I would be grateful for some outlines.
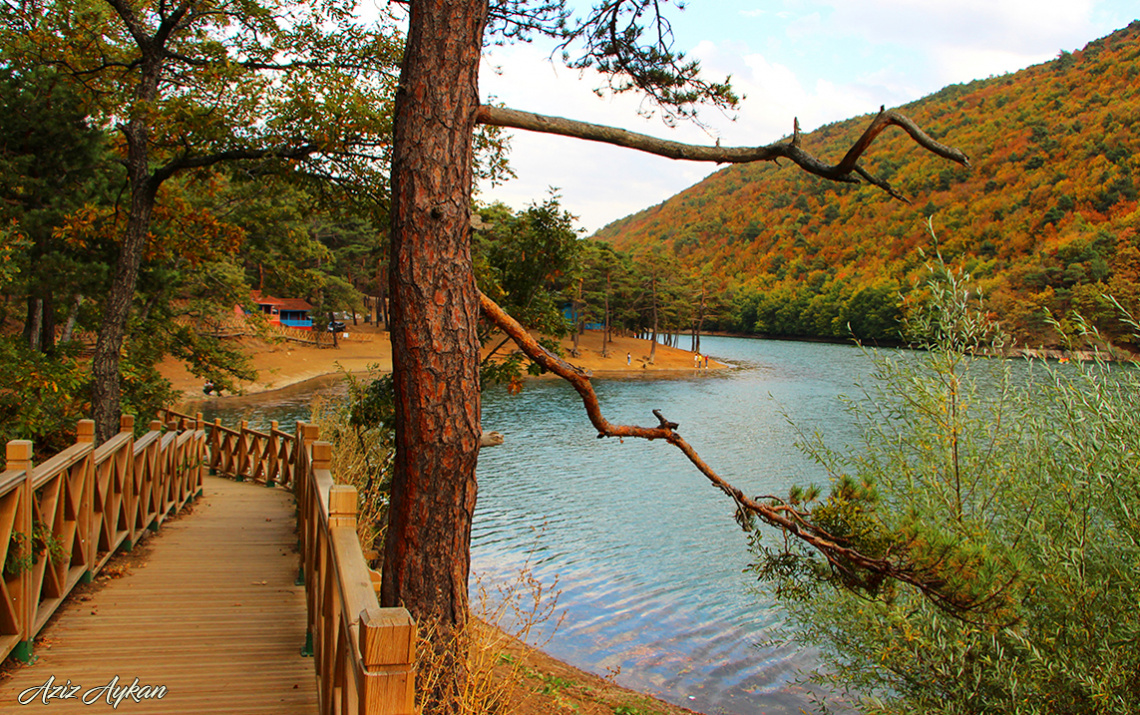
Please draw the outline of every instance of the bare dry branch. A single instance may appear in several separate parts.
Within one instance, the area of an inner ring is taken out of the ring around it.
[[[888,578],[913,585],[947,611],[960,613],[984,606],[989,597],[979,598],[947,591],[947,584],[934,568],[917,566],[906,558],[906,550],[881,558],[871,557],[847,546],[809,521],[807,514],[767,497],[750,497],[721,477],[676,431],[679,425],[666,419],[659,410],[652,410],[660,425],[655,427],[612,424],[605,418],[587,373],[546,350],[526,329],[492,300],[480,292],[481,309],[486,317],[516,343],[521,351],[542,367],[569,382],[580,395],[589,419],[598,432],[597,437],[627,437],[666,441],[680,450],[703,476],[733,500],[739,510],[810,545],[838,572],[859,583],[867,583],[879,578]]]
[[[883,181],[872,176],[858,165],[858,161],[881,132],[892,125],[902,128],[922,147],[935,154],[968,167],[970,163],[967,156],[959,150],[937,142],[920,129],[912,120],[896,112],[881,109],[861,136],[837,165],[829,165],[801,149],[798,119],[790,141],[755,147],[730,147],[693,145],[662,139],[617,128],[558,117],[542,115],[501,107],[482,105],[477,111],[476,120],[483,124],[560,135],[621,146],[669,158],[720,163],[746,163],[786,158],[808,172],[833,181],[847,183],[860,183],[860,178],[886,191],[895,198],[904,198]]]

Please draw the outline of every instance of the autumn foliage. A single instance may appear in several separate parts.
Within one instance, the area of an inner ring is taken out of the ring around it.
[[[1140,21],[1128,27],[1051,61],[1017,73],[951,86],[900,109],[936,138],[960,148],[972,158],[972,170],[947,164],[916,148],[902,132],[885,132],[863,161],[871,173],[886,179],[913,203],[892,200],[873,186],[829,183],[791,167],[764,163],[728,167],[661,204],[608,225],[596,236],[625,251],[656,244],[672,250],[687,270],[708,269],[707,284],[732,300],[733,310],[721,327],[752,333],[786,336],[897,338],[902,296],[919,288],[926,259],[918,249],[933,253],[925,219],[933,214],[945,259],[969,272],[987,295],[996,316],[1021,345],[1055,344],[1058,330],[1046,320],[1046,309],[1063,320],[1074,309],[1097,323],[1108,338],[1125,345],[1132,339],[1119,329],[1115,308],[1101,296],[1111,294],[1133,312],[1140,302],[1140,219],[1136,173],[1140,159]],[[841,156],[867,125],[867,117],[855,117],[802,136],[803,147],[828,160]]]

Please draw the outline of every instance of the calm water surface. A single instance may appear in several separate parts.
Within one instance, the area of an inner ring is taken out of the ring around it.
[[[812,655],[781,643],[780,612],[743,571],[749,562],[744,535],[733,519],[733,505],[669,445],[635,440],[597,440],[574,390],[559,381],[531,381],[519,396],[493,389],[484,397],[484,428],[503,432],[506,444],[480,454],[478,503],[473,536],[473,568],[494,582],[508,581],[526,562],[542,581],[558,580],[565,619],[544,650],[598,674],[621,667],[618,681],[706,713],[797,713],[808,701],[795,682],[797,669],[813,665]],[[851,346],[706,337],[701,349],[736,366],[733,370],[704,372],[669,380],[598,380],[595,385],[609,421],[654,426],[653,408],[680,425],[679,431],[722,476],[751,494],[785,493],[791,483],[819,480],[819,474],[794,446],[797,435],[789,419],[805,432],[820,431],[836,446],[855,440],[852,426],[836,396],[857,393],[856,382],[869,373],[868,358]]]
[[[502,432],[506,444],[481,452],[472,552],[473,569],[486,589],[514,581],[524,566],[547,585],[557,581],[562,622],[542,648],[554,656],[603,675],[620,669],[617,681],[703,712],[744,715],[796,713],[809,702],[795,681],[797,669],[813,666],[813,656],[782,642],[779,611],[744,572],[749,560],[745,537],[733,519],[733,505],[669,445],[635,440],[597,440],[574,390],[557,380],[532,380],[518,396],[495,388],[484,394],[483,429]],[[736,367],[660,380],[597,380],[595,384],[606,417],[614,423],[657,424],[650,410],[659,409],[722,476],[751,494],[785,493],[789,484],[823,479],[813,465],[795,449],[796,429],[821,432],[834,447],[855,441],[852,424],[836,397],[859,392],[856,384],[870,373],[869,359],[852,346],[704,337],[702,350]],[[196,408],[227,421],[245,416],[255,425],[306,418],[313,387],[293,392],[217,401]],[[316,387],[318,393],[337,394],[336,381]]]

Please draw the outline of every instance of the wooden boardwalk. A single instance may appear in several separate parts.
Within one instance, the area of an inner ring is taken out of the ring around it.
[[[306,638],[306,589],[294,584],[298,569],[295,509],[292,493],[252,483],[205,477],[204,496],[195,503],[192,513],[164,524],[143,546],[148,549],[146,562],[86,596],[72,597],[42,634],[34,665],[17,668],[0,686],[0,713],[37,712],[43,708],[53,713],[176,713],[220,715],[250,713],[317,713],[318,700],[313,660],[300,655]],[[166,687],[163,698],[134,701],[129,695],[114,708],[107,687],[116,678],[124,691],[137,677],[139,686]],[[31,691],[32,703],[20,704],[19,694],[46,684],[53,677],[53,685],[79,686],[70,699],[44,699],[45,689]],[[85,693],[93,704],[83,704]]]

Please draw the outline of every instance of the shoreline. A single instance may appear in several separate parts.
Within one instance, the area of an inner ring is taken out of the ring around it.
[[[355,375],[365,374],[373,369],[383,374],[392,371],[391,345],[386,332],[374,330],[357,329],[362,339],[341,340],[339,348],[320,348],[288,342],[276,343],[253,338],[238,338],[258,373],[257,379],[239,384],[238,392],[206,398],[202,393],[203,381],[194,376],[178,361],[169,358],[159,365],[160,372],[180,395],[179,403],[221,399],[226,400],[294,388],[344,372]],[[653,364],[648,363],[649,341],[627,336],[612,337],[607,356],[602,356],[600,331],[586,331],[579,339],[579,356],[563,358],[568,362],[584,370],[593,377],[608,379],[670,379],[720,371],[731,366],[709,359],[708,367],[695,368],[693,352],[657,344]],[[572,340],[562,339],[563,352],[569,356]],[[548,373],[535,379],[558,379]]]

